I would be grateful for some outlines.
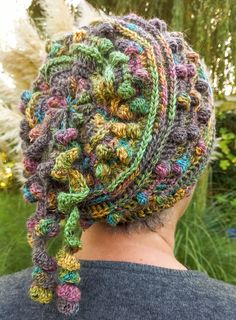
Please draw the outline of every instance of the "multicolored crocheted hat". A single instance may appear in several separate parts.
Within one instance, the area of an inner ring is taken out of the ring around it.
[[[213,146],[215,135],[215,122],[212,90],[204,64],[199,57],[186,42],[181,33],[168,32],[165,22],[156,18],[148,21],[134,14],[120,17],[113,16],[93,23],[47,44],[48,55],[31,90],[23,93],[20,108],[24,116],[21,125],[21,133],[25,172],[27,180],[23,188],[24,198],[30,202],[37,202],[36,212],[27,220],[28,241],[32,249],[32,259],[35,266],[32,276],[33,280],[29,292],[32,299],[42,303],[49,303],[56,295],[58,310],[65,314],[72,314],[78,311],[81,296],[80,285],[80,263],[73,254],[82,248],[81,233],[95,222],[105,222],[112,226],[129,223],[154,215],[159,215],[164,209],[172,206],[190,192],[208,162]],[[63,233],[63,247],[54,258],[48,252],[48,240]]]

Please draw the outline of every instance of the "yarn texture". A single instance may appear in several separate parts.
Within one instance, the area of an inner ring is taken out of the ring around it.
[[[213,94],[207,71],[201,59],[186,42],[181,33],[168,31],[165,22],[157,18],[148,21],[134,14],[120,17],[114,16],[101,20],[97,20],[73,33],[67,34],[47,43],[47,58],[30,90],[24,91],[21,97],[20,109],[24,116],[21,125],[22,148],[24,157],[23,161],[27,180],[22,189],[23,197],[30,202],[37,202],[36,212],[27,220],[28,241],[32,249],[32,258],[35,268],[32,275],[32,284],[28,292],[32,299],[41,303],[49,303],[56,297],[59,311],[67,315],[73,314],[79,311],[79,303],[84,294],[80,290],[80,264],[73,254],[84,246],[81,241],[82,232],[96,222],[104,222],[114,226],[145,219],[149,216],[161,214],[164,209],[172,207],[179,200],[188,195],[206,166],[213,148],[215,137],[215,117],[213,103]],[[49,240],[56,237],[63,233],[63,245],[55,257],[51,256],[48,249]]]

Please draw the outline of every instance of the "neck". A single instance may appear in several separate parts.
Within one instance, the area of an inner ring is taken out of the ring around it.
[[[122,261],[146,264],[162,267],[176,269],[182,269],[186,270],[185,266],[178,262],[174,255],[175,232],[176,226],[176,220],[169,222],[163,227],[159,229],[155,232],[147,231],[129,233],[125,233],[107,226],[102,223],[96,223],[82,233],[82,238],[83,248],[76,253],[76,258],[84,260],[99,260]]]

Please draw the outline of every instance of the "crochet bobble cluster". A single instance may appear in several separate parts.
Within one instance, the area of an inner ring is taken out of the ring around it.
[[[214,121],[213,96],[207,73],[199,57],[185,41],[180,33],[168,32],[165,22],[156,18],[148,21],[134,14],[121,17],[112,17],[105,20],[97,21],[77,31],[47,43],[47,59],[33,84],[32,90],[23,92],[20,105],[24,118],[21,123],[21,133],[25,172],[27,180],[23,188],[23,196],[30,202],[37,202],[36,212],[27,220],[28,241],[32,249],[32,259],[35,266],[32,276],[32,282],[29,292],[32,299],[42,303],[49,303],[56,294],[58,310],[65,314],[72,314],[78,311],[81,297],[80,284],[80,263],[74,258],[74,253],[82,248],[81,237],[82,231],[98,220],[114,226],[135,221],[160,212],[164,209],[172,206],[179,200],[188,194],[207,164],[214,140]],[[64,238],[63,246],[54,258],[48,251],[48,241],[58,235],[63,230]]]

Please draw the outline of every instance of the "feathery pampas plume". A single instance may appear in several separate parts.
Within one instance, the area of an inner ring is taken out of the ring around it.
[[[29,89],[38,72],[39,67],[41,66],[46,55],[45,48],[45,43],[38,33],[36,28],[30,19],[26,11],[24,17],[16,17],[14,23],[14,30],[16,41],[14,46],[7,43],[7,35],[4,42],[4,46],[0,45],[0,61],[3,67],[4,72],[6,76],[10,76],[13,83],[13,88],[9,87],[4,81],[0,79],[0,148],[6,152],[11,156],[14,154],[15,167],[14,169],[19,181],[23,183],[25,179],[23,176],[22,155],[20,149],[19,128],[21,117],[18,111],[17,105],[22,90]],[[84,0],[78,2],[77,10],[80,12],[80,18],[76,20],[69,7],[64,0],[38,0],[44,12],[44,21],[41,22],[47,37],[51,38],[58,34],[69,32],[73,31],[79,27],[88,24],[93,20],[106,16],[105,12],[96,10]]]
[[[45,28],[46,34],[51,38],[54,34],[70,32],[74,30],[75,29],[74,22],[74,17],[71,12],[69,7],[65,2],[64,0],[58,0],[54,1],[50,0],[41,0],[39,1],[40,5],[44,11],[45,20]]]
[[[78,9],[80,13],[80,17],[78,23],[77,21],[77,26],[80,27],[88,24],[94,20],[98,19],[99,18],[103,18],[107,16],[104,12],[105,11],[95,9],[95,8],[84,0],[80,0],[78,3]]]
[[[3,66],[5,72],[11,75],[16,87],[17,92],[19,95],[21,91],[26,89],[30,87],[31,83],[36,76],[38,71],[38,69],[41,65],[45,56],[44,42],[40,38],[36,30],[30,21],[29,17],[26,14],[26,16],[15,21],[15,28],[14,32],[16,37],[16,43],[13,48],[9,43],[5,48],[1,47],[0,54],[0,59]]]

